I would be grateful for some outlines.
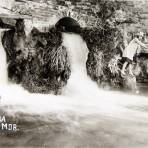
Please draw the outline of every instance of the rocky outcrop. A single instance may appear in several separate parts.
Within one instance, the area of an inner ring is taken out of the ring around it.
[[[30,33],[28,37],[26,37],[24,29],[24,24],[23,20],[19,20],[16,24],[15,28],[5,33],[3,39],[3,45],[7,53],[8,63],[8,74],[10,81],[21,84],[24,88],[33,93],[50,93],[59,94],[64,86],[66,85],[67,81],[69,78],[71,72],[70,70],[70,66],[69,59],[67,53],[66,48],[61,45],[62,41],[62,34],[54,28],[51,28],[47,33],[41,32],[38,29],[34,28],[33,29]]]
[[[122,23],[131,23],[128,18],[128,21],[122,21],[125,19],[122,14],[127,13],[125,16],[129,15],[132,19],[136,11],[133,11],[135,5],[132,1],[123,3],[120,6],[120,3],[112,3],[112,1],[104,1],[104,0],[97,2],[94,0],[80,0],[76,1],[68,0],[52,1],[48,0],[38,1],[33,0],[28,2],[24,0],[23,2],[17,2],[13,10],[21,14],[22,13],[29,12],[29,14],[26,14],[44,22],[48,21],[49,16],[58,15],[58,12],[62,14],[61,16],[70,14],[73,18],[77,15],[77,21],[84,22],[85,26],[92,28],[86,28],[82,30],[82,35],[87,44],[89,51],[88,59],[86,64],[87,70],[88,75],[100,85],[104,87],[106,84],[112,87],[117,88],[122,88],[124,84],[123,81],[124,81],[120,74],[120,70],[122,63],[118,57],[121,57],[121,47],[123,47],[123,35],[120,30],[124,28]],[[9,55],[10,55],[16,59],[15,62],[10,64],[15,65],[26,65],[22,67],[13,66],[19,68],[15,72],[21,76],[23,75],[23,77],[19,78],[18,82],[23,82],[23,86],[32,92],[47,93],[51,91],[55,92],[55,88],[58,88],[56,94],[66,84],[68,79],[70,75],[70,66],[69,61],[65,47],[61,46],[61,33],[54,28],[51,28],[48,33],[41,33],[37,31],[32,32],[31,38],[24,48],[24,52],[12,52],[16,55],[12,56],[11,50],[7,50]],[[133,25],[127,24],[129,31]],[[9,48],[14,45],[10,44]],[[114,10],[119,10],[118,13]],[[20,10],[24,10],[23,12]],[[11,34],[13,35],[13,31]]]
[[[62,40],[61,35],[62,34],[55,29],[53,28],[47,33],[42,33],[43,36],[46,41],[46,45],[43,45],[43,39],[40,41],[38,40],[36,44],[30,48],[31,47],[28,47],[30,52],[26,66],[22,82],[23,86],[31,92],[36,93],[49,93],[60,94],[62,89],[66,84],[71,72],[70,70],[70,66],[69,59],[67,53],[66,48],[61,45]],[[41,36],[41,34],[36,35],[33,35],[33,38],[37,38],[36,37],[40,40]]]
[[[118,68],[120,68],[119,62],[118,56],[121,56],[121,52],[120,47],[121,43],[119,41],[118,44],[115,40],[116,36],[120,36],[122,40],[122,38],[120,32],[117,30],[107,28],[109,29],[106,31],[98,29],[92,30],[94,29],[84,29],[82,33],[82,35],[87,44],[89,51],[87,63],[87,71],[88,75],[102,87],[110,86],[114,88],[122,88],[123,86],[123,80],[121,76]],[[114,71],[112,69],[111,71],[111,66],[115,68]],[[114,62],[111,61],[115,58]],[[117,63],[116,64],[116,65],[113,64]]]

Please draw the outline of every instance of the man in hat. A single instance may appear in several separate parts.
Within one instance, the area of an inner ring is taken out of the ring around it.
[[[122,75],[126,75],[125,72],[128,67],[129,67],[129,74],[132,76],[134,76],[132,70],[132,66],[133,58],[137,52],[138,53],[139,53],[141,48],[147,50],[148,50],[148,45],[143,43],[142,44],[142,39],[144,35],[143,32],[139,32],[141,33],[136,34],[135,38],[133,39],[125,49],[123,52],[123,56],[122,58],[124,62],[121,72]]]

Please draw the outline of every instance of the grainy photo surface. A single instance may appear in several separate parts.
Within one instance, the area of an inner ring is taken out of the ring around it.
[[[148,38],[148,0],[0,0],[0,147],[25,148],[119,148],[148,148]]]

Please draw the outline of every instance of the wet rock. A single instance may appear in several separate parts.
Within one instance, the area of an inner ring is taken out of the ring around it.
[[[35,44],[29,43],[33,45],[29,46],[29,51],[33,50],[32,51],[29,55],[27,64],[26,65],[26,69],[23,78],[22,85],[28,90],[33,93],[47,93],[60,94],[63,87],[67,84],[67,79],[68,81],[71,72],[70,67],[69,58],[67,54],[66,48],[61,45],[62,39],[60,33],[55,30],[51,30],[47,33],[43,34],[33,34],[32,38],[35,42],[34,38],[38,38],[37,39]],[[43,38],[40,36],[43,35],[46,40],[46,44],[43,45]]]
[[[88,59],[86,64],[87,70],[88,75],[92,78],[92,80],[96,81],[99,86],[104,88],[105,87],[118,88],[122,88],[123,86],[123,80],[119,72],[121,67],[119,63],[118,57],[119,55],[120,58],[121,54],[120,48],[121,42],[116,42],[115,39],[117,35],[120,36],[120,41],[122,38],[120,33],[121,32],[115,29],[111,29],[111,28],[106,31],[98,29],[87,29],[87,28],[82,31],[82,35],[87,44],[89,50]]]

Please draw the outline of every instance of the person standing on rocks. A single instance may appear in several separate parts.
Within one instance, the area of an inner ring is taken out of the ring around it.
[[[128,46],[124,49],[122,58],[124,62],[121,72],[122,75],[124,76],[127,74],[125,73],[127,68],[129,67],[129,75],[133,77],[134,75],[132,71],[132,65],[133,59],[136,53],[137,53],[141,52],[141,48],[147,50],[148,50],[148,45],[143,43],[142,40],[143,36],[144,36],[143,32],[141,32],[137,34],[134,39],[130,42]]]

